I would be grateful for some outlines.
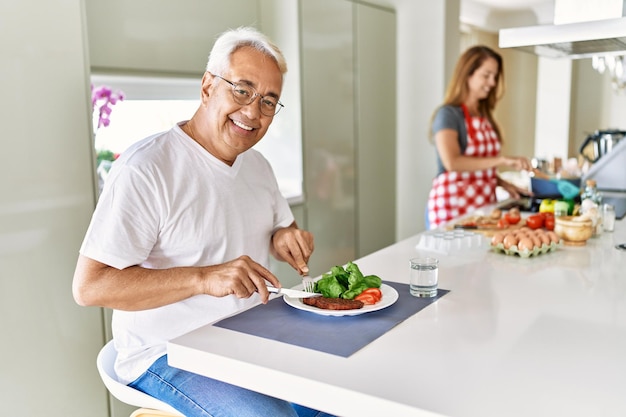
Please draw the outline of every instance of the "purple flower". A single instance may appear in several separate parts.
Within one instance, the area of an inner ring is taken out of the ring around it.
[[[92,97],[92,107],[94,112],[98,111],[98,121],[97,128],[110,126],[110,115],[112,111],[112,106],[116,104],[119,101],[123,101],[125,97],[123,91],[113,91],[109,86],[102,86],[94,87],[92,83],[91,87]]]

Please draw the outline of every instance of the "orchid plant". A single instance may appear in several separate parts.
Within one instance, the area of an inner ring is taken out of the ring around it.
[[[119,90],[115,91],[111,88],[107,86],[94,86],[92,83],[91,87],[92,109],[93,109],[94,125],[95,134],[99,128],[109,126],[113,106],[119,102],[124,100],[125,96],[123,92]],[[97,163],[99,166],[102,161],[114,161],[119,156],[108,150],[97,150]]]
[[[107,127],[110,123],[110,115],[112,111],[112,107],[120,101],[123,101],[125,97],[123,91],[113,91],[109,86],[102,86],[94,87],[92,83],[91,87],[92,97],[92,105],[95,117],[96,111],[98,116],[98,123],[96,125],[96,130],[101,127]]]

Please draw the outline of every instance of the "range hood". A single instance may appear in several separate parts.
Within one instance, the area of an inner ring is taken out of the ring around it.
[[[626,55],[626,22],[624,0],[598,0],[594,1],[582,0],[582,4],[575,0],[556,0],[554,18],[555,24],[504,29],[499,30],[499,48],[515,48],[541,56],[553,58],[567,58],[572,59],[587,58],[599,55]],[[589,20],[589,5],[594,7],[594,14],[604,5],[609,6],[600,11],[601,19]]]

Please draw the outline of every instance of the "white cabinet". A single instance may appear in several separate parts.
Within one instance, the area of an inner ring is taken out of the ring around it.
[[[316,237],[316,250],[311,260],[312,273],[316,275],[327,271],[334,265],[340,265],[393,243],[395,236],[395,166],[396,148],[395,75],[396,71],[395,14],[388,10],[347,1],[327,0],[301,0],[303,142],[305,162],[306,225]]]
[[[103,342],[102,312],[99,308],[87,309],[77,306],[72,298],[71,283],[79,247],[94,206],[93,150],[91,137],[88,68],[82,15],[83,9],[81,0],[35,0],[26,2],[0,1],[2,63],[0,70],[2,145],[2,161],[0,165],[0,309],[1,344],[0,398],[3,416],[105,417],[108,413],[106,391],[99,379],[95,365],[96,354]]]
[[[209,0],[197,1],[109,0],[105,1],[93,0],[85,0],[92,70],[109,71],[129,70],[141,73],[172,74],[170,73],[196,75],[204,72],[209,53],[217,34],[227,29],[245,25],[255,25],[258,21],[258,6],[256,0]]]
[[[396,13],[356,4],[355,45],[357,67],[355,72],[357,137],[356,147],[357,239],[357,258],[367,255],[395,242],[396,218],[396,153],[397,149],[396,120]]]

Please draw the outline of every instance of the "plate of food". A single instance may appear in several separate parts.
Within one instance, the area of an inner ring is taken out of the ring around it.
[[[380,289],[382,293],[382,298],[374,304],[365,304],[358,300],[351,300],[338,298],[318,297],[306,299],[283,297],[283,300],[289,305],[297,309],[306,311],[325,316],[353,316],[380,310],[392,305],[398,300],[399,296],[398,292],[392,287],[386,284],[381,284]],[[302,289],[301,285],[294,287],[294,289]],[[305,304],[305,300],[314,304],[313,305]]]

